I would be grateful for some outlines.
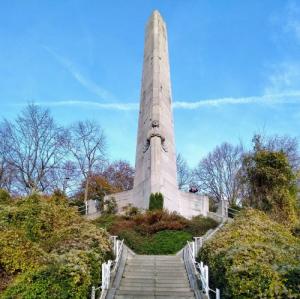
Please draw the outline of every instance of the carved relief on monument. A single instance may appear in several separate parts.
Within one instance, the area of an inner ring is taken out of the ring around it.
[[[143,152],[144,153],[148,150],[151,144],[151,138],[155,137],[159,137],[161,141],[161,146],[164,151],[167,152],[166,140],[165,135],[161,132],[159,120],[153,120],[151,123],[151,127],[147,135],[146,141]]]

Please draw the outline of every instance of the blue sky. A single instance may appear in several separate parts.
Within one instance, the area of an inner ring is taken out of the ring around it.
[[[57,122],[64,125],[88,118],[97,120],[105,130],[108,141],[108,150],[111,159],[127,159],[134,165],[139,96],[141,80],[144,33],[145,24],[153,9],[158,9],[166,21],[168,31],[177,151],[182,153],[192,167],[199,159],[223,141],[235,143],[242,141],[248,145],[254,132],[263,131],[268,134],[286,134],[299,137],[300,103],[300,1],[272,0],[227,1],[207,0],[113,1],[89,1],[85,0],[59,1],[26,1],[0,0],[0,116],[13,120],[27,102],[34,102],[50,108]]]

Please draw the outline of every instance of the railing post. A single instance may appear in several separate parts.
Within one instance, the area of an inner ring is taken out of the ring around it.
[[[88,203],[89,202],[85,201],[85,214],[88,215]]]
[[[206,265],[205,264],[204,269],[205,284],[205,288],[206,290],[205,289],[206,294],[209,294],[209,279],[208,266]]]
[[[95,287],[96,286],[92,286],[91,299],[95,299],[95,293],[96,295]]]
[[[195,261],[195,242],[192,242],[192,251],[193,261]]]
[[[198,252],[198,248],[197,244],[198,246],[197,241],[198,237],[194,237],[193,240],[194,238],[194,245],[195,243],[194,250],[194,258],[195,258]]]
[[[118,261],[119,257],[119,252],[120,242],[118,239],[116,242],[116,261]]]
[[[102,276],[101,289],[103,290],[105,286],[105,265],[103,262],[102,267],[102,275],[101,278]]]
[[[201,237],[194,237],[195,247],[195,256],[197,256],[198,252],[202,246],[203,244],[203,238]]]
[[[217,287],[216,290],[216,299],[220,299],[220,291]]]
[[[116,255],[117,247],[117,236],[111,236],[113,243],[113,251],[114,255]]]

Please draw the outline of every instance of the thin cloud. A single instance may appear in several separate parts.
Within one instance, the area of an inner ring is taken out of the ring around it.
[[[178,109],[198,109],[202,107],[215,107],[227,105],[234,105],[257,104],[271,105],[278,104],[285,104],[300,103],[300,91],[296,91],[292,92],[279,94],[268,94],[261,96],[256,96],[236,98],[229,97],[216,99],[210,99],[193,102],[179,101],[175,101],[173,104],[173,108]]]
[[[69,100],[68,100],[64,101],[60,101],[42,102],[38,102],[35,104],[39,105],[51,107],[68,106],[77,106],[85,108],[94,108],[102,110],[119,110],[123,111],[136,110],[138,109],[138,103],[100,103],[92,101]]]
[[[110,100],[114,98],[114,96],[108,91],[92,81],[88,79],[84,76],[78,71],[73,63],[64,57],[60,55],[48,47],[47,46],[43,46],[43,48],[61,64],[64,68],[68,70],[71,75],[83,86],[93,93],[100,97],[102,99],[106,99]]]
[[[295,91],[291,92],[278,94],[268,94],[261,96],[256,96],[236,98],[231,97],[214,99],[209,99],[196,101],[192,102],[184,101],[175,101],[173,104],[173,108],[176,109],[197,110],[203,107],[218,107],[232,105],[249,105],[258,104],[265,105],[288,104],[300,104],[300,91]],[[66,100],[64,101],[60,101],[42,102],[36,103],[39,105],[56,107],[63,106],[77,106],[85,108],[93,108],[103,110],[110,110],[131,111],[138,110],[139,106],[138,102],[126,103],[100,103],[93,101]]]

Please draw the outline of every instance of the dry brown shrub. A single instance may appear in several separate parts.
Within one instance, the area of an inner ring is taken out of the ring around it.
[[[111,226],[109,230],[111,234],[116,235],[120,235],[118,234],[122,231],[131,229],[135,227],[135,222],[131,220],[128,220],[124,219],[115,223]]]

